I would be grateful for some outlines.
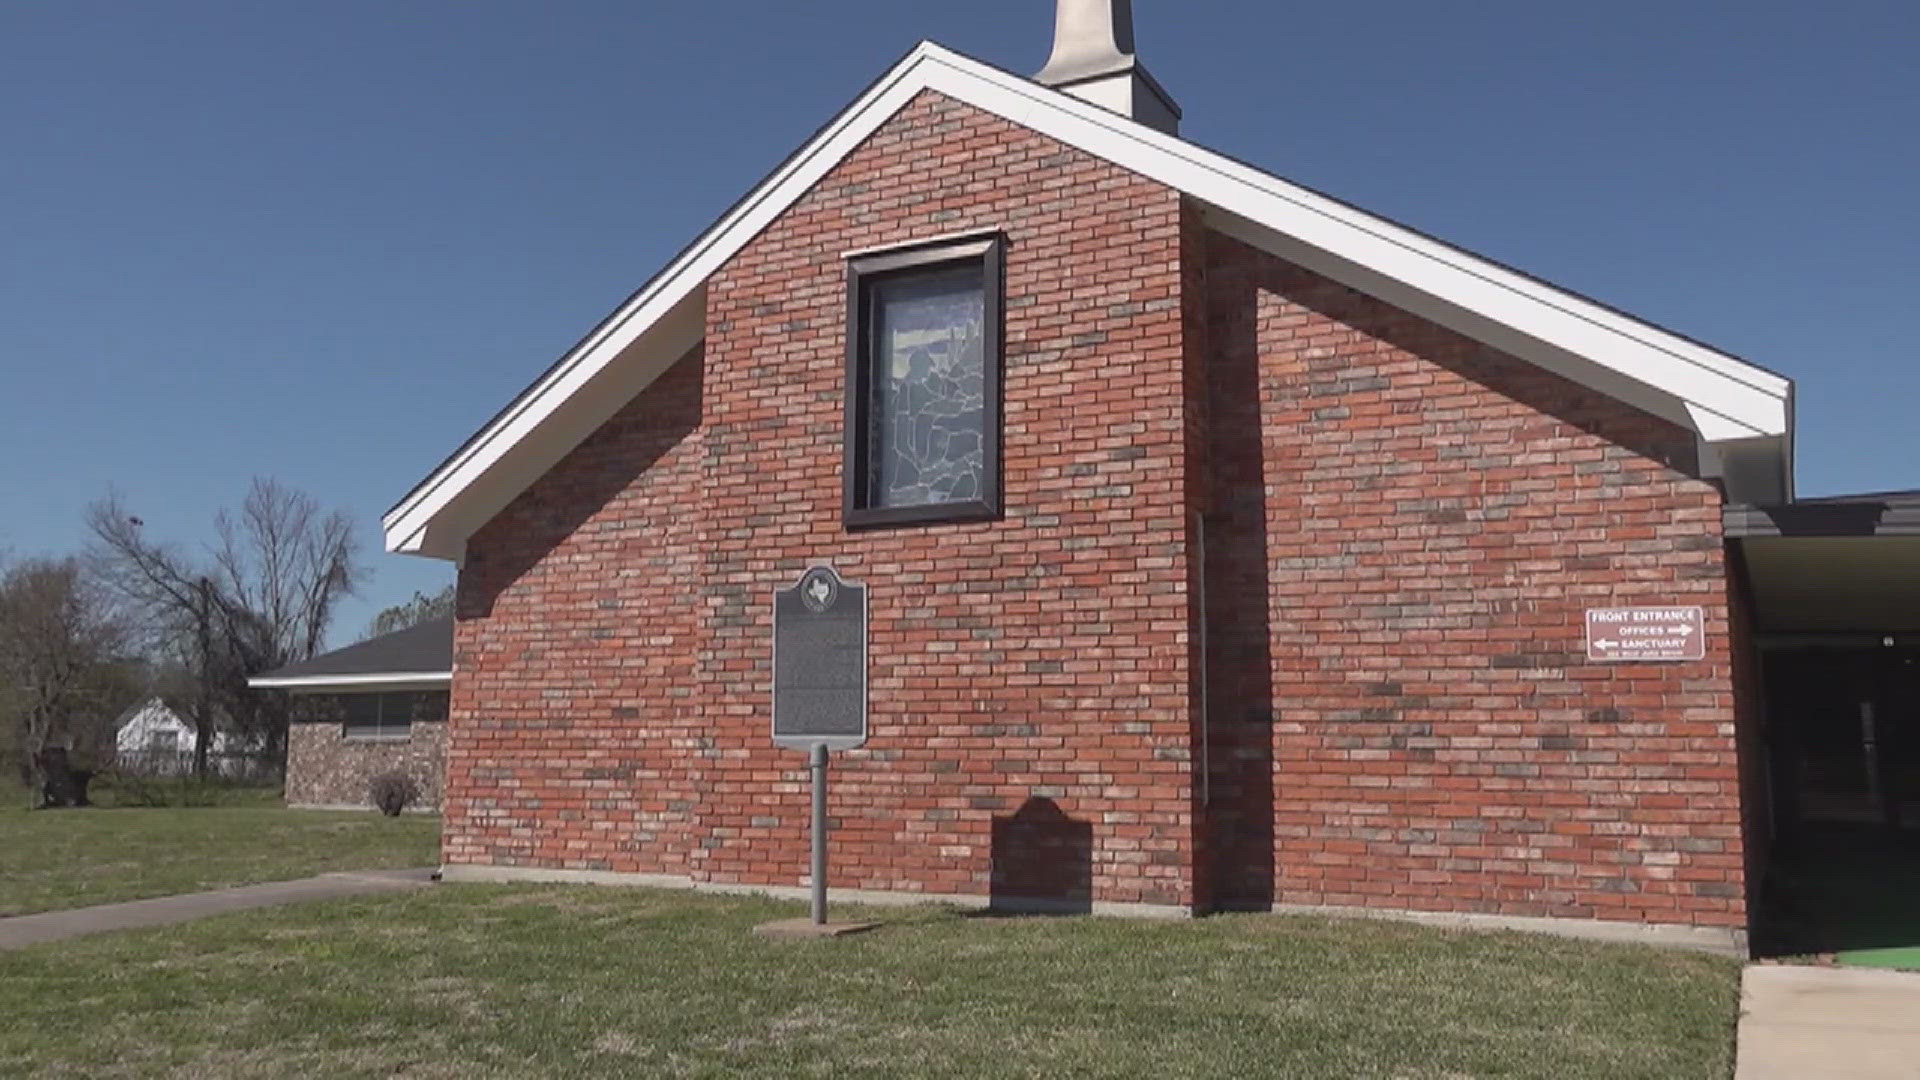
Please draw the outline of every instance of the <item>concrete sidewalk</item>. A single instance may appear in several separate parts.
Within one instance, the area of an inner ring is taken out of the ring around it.
[[[231,912],[301,902],[421,887],[433,881],[433,868],[403,870],[331,873],[309,878],[42,913],[0,918],[0,950],[8,950],[95,933],[173,924]]]
[[[1819,1080],[1832,1077],[1859,1080],[1912,1080],[1920,1075],[1920,974],[1870,969],[1751,964],[1743,973],[1735,1080]]]

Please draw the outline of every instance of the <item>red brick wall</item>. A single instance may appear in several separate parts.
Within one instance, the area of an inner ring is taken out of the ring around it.
[[[705,354],[683,360],[473,537],[462,569],[445,844],[449,863],[666,873],[723,883],[798,885],[806,863],[804,759],[769,745],[770,592],[822,560],[871,588],[871,742],[834,760],[834,886],[1089,902],[1341,904],[1738,926],[1744,917],[1727,610],[1717,490],[1693,477],[1693,440],[1670,426],[1210,233],[1174,192],[933,94],[920,95],[709,281]],[[985,228],[1008,235],[1003,521],[847,532],[840,522],[846,252]],[[1583,608],[1632,601],[1706,606],[1712,651],[1701,664],[1587,665],[1580,654]]]
[[[1739,926],[1745,919],[1727,591],[1717,488],[1694,478],[1694,440],[1683,431],[1216,234],[1208,236],[1205,273],[1211,360],[1212,506],[1206,550],[1214,842],[1223,901],[1232,904],[1302,903]],[[1701,663],[1587,664],[1583,648],[1584,608],[1629,603],[1698,604],[1707,610],[1709,653]]]
[[[1056,899],[1187,904],[1194,902],[1186,454],[1190,408],[1180,325],[1181,205],[1176,193],[937,95],[921,94],[748,246],[709,282],[705,362],[684,362],[474,536],[462,574],[445,853],[449,862],[680,873],[715,882],[799,884],[806,866],[804,757],[769,745],[770,594],[817,560],[870,587],[870,743],[834,758],[834,886]],[[1004,521],[849,532],[840,523],[846,251],[983,228],[1007,233]]]
[[[694,756],[704,735],[692,692],[700,632],[700,518],[702,362],[696,354],[680,361],[472,537],[459,575],[443,851],[447,863],[559,867],[625,872],[679,872],[693,842]]]

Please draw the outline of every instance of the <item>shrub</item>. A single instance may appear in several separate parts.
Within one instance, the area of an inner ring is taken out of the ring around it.
[[[387,816],[394,817],[419,800],[421,794],[419,786],[413,778],[401,773],[384,773],[372,779],[370,786],[370,797],[373,804]]]

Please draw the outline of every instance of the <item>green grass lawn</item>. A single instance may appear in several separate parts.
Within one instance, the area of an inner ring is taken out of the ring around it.
[[[28,811],[23,798],[0,806],[0,916],[308,876],[329,871],[436,865],[439,817],[414,814],[391,820],[378,814],[296,811],[241,795],[235,805],[176,809],[110,808]]]
[[[119,1077],[165,1074],[201,1077],[838,1076],[949,1076],[1726,1078],[1730,1071],[1739,964],[1719,957],[1521,935],[1450,932],[1399,924],[1248,915],[1170,922],[1094,918],[985,918],[934,908],[881,910],[882,929],[837,941],[773,940],[751,934],[753,924],[800,913],[792,903],[681,892],[573,887],[446,885],[413,892],[246,913],[173,928],[90,937],[0,955],[0,1074]]]

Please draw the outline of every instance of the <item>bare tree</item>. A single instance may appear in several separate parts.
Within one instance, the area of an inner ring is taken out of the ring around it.
[[[221,543],[214,556],[227,601],[257,618],[258,648],[281,657],[277,664],[312,657],[321,649],[337,600],[352,593],[361,577],[350,519],[342,511],[323,512],[313,497],[278,486],[274,481],[255,478],[236,518],[223,510],[215,520]]]
[[[96,539],[93,557],[102,577],[143,614],[154,651],[167,654],[194,674],[199,689],[191,709],[196,729],[195,769],[204,776],[216,717],[225,716],[234,729],[276,757],[283,752],[290,709],[283,695],[253,691],[244,685],[248,676],[311,657],[320,650],[339,598],[354,592],[362,575],[349,518],[340,511],[324,512],[313,498],[266,479],[255,479],[237,514],[222,511],[214,520],[219,542],[199,558],[146,535],[143,523],[113,494],[90,507],[87,521]]]
[[[0,712],[5,715],[10,737],[31,787],[40,787],[39,763],[50,748],[72,749],[97,758],[111,742],[113,722],[140,691],[135,666],[125,655],[130,638],[125,614],[110,595],[88,578],[77,558],[25,560],[0,575]]]
[[[148,649],[191,672],[195,686],[190,708],[195,727],[195,771],[205,776],[213,729],[214,700],[211,654],[215,611],[208,574],[174,545],[149,541],[143,530],[144,522],[126,510],[115,493],[88,509],[88,524],[97,539],[89,560],[101,579],[130,604],[139,617]]]
[[[455,585],[450,583],[431,595],[416,591],[409,602],[388,607],[379,612],[370,623],[361,640],[366,640],[413,627],[437,619],[451,615],[454,609]]]

